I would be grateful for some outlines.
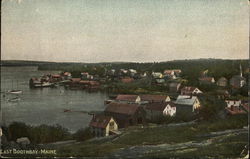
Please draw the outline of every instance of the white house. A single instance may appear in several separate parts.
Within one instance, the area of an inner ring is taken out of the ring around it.
[[[176,107],[172,105],[172,107],[169,103],[163,111],[163,115],[168,116],[175,116],[176,112]]]
[[[153,79],[154,78],[163,78],[163,76],[161,72],[152,72]]]
[[[231,108],[232,106],[235,107],[240,107],[241,103],[241,100],[225,100],[226,103],[228,108]]]

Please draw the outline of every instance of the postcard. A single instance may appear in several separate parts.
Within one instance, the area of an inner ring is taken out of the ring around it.
[[[249,109],[249,0],[243,0],[113,0],[1,0],[1,88],[0,135],[1,149],[0,154],[1,158],[144,158],[249,158],[249,125],[248,121]]]

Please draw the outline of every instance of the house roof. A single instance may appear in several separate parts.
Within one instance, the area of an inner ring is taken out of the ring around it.
[[[173,69],[171,70],[166,70],[165,69],[164,74],[170,74],[172,72],[179,73],[183,72],[179,69]]]
[[[170,74],[174,71],[172,70],[166,70],[165,69],[164,74]]]
[[[228,80],[224,77],[222,77],[218,79],[218,83],[220,81],[226,81]]]
[[[181,90],[181,91],[185,91],[192,92],[197,88],[195,87],[188,86],[190,87],[188,87],[187,85],[185,88],[184,86]]]
[[[58,74],[55,74],[51,76],[54,78],[60,78],[62,76]]]
[[[246,114],[246,111],[243,110],[236,107],[232,107],[230,108],[226,107],[225,109],[228,113],[232,115],[241,114]]]
[[[100,83],[96,81],[90,81],[89,84],[92,85],[100,85]]]
[[[229,92],[226,90],[217,90],[217,92],[216,90],[217,94],[229,95]]]
[[[71,81],[74,82],[80,82],[81,80],[81,78],[71,78]]]
[[[237,100],[229,99],[224,101],[227,102],[231,102],[229,101],[234,102],[240,102],[241,104],[241,100]]]
[[[166,107],[168,105],[172,106],[170,107],[175,107],[175,104],[172,102],[166,102],[162,103],[153,103],[147,104],[145,108],[149,110],[159,111],[163,111]]]
[[[188,105],[192,106],[194,104],[195,100],[199,99],[195,96],[183,95],[179,95],[177,98],[176,102],[175,103],[175,104],[184,105]]]
[[[152,72],[152,75],[155,76],[161,76],[163,74],[160,72]]]
[[[138,96],[139,95],[125,95],[121,94],[117,96],[116,99],[116,100],[125,101],[135,102]]]
[[[215,79],[212,77],[203,77],[199,78],[200,81],[204,81],[211,82]]]
[[[93,116],[93,117],[89,125],[90,126],[100,128],[106,128],[106,127],[111,119],[111,116],[100,115],[97,115]]]
[[[89,75],[89,73],[87,72],[82,72],[81,75]]]
[[[89,84],[91,82],[88,80],[82,80],[78,82],[81,84]]]
[[[241,75],[235,75],[230,79],[233,80],[246,80],[244,76],[243,78]]]
[[[70,76],[72,74],[69,72],[64,72],[63,75],[66,76]]]
[[[140,105],[135,104],[131,104],[117,103],[111,102],[113,103],[108,104],[108,105],[105,110],[105,112],[120,113],[118,114],[132,115],[138,110],[139,106]]]
[[[168,96],[164,95],[140,95],[141,101],[149,101],[160,102],[165,101]]]
[[[124,83],[129,83],[134,81],[134,79],[132,78],[126,77],[128,78],[123,78],[120,80]]]

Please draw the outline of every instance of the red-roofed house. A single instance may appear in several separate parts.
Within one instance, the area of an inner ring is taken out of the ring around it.
[[[179,69],[174,69],[172,70],[165,70],[164,73],[165,77],[173,79],[176,79],[176,77],[180,76],[180,75],[182,71]]]
[[[155,102],[160,103],[158,102],[164,103],[162,102],[167,102],[171,101],[170,97],[166,95],[140,95],[140,98],[141,102],[149,103],[153,103]]]
[[[225,108],[227,114],[232,115],[242,114],[246,114],[247,112],[240,107],[232,106],[230,108],[228,107]]]
[[[134,79],[129,77],[123,77],[125,78],[121,78],[121,82],[126,83],[130,83],[134,81]]]
[[[158,119],[164,116],[175,116],[176,112],[176,107],[174,103],[170,102],[165,102],[167,103],[150,103],[145,106],[146,114],[146,118],[151,120]]]
[[[85,88],[99,88],[100,87],[100,83],[96,81],[82,80],[78,83]]]
[[[233,107],[231,106],[236,107],[240,107],[241,103],[241,100],[225,100],[226,103],[228,108]]]
[[[195,95],[203,93],[204,92],[200,91],[197,87],[186,87],[188,86],[184,87],[181,89],[181,95]]]
[[[136,104],[129,104],[119,103],[115,103],[111,102],[113,103],[108,104],[104,112],[105,112],[105,115],[112,116],[118,124],[120,128],[127,127],[132,125],[143,124],[145,121],[145,116],[146,114],[143,108],[140,106]]]
[[[110,130],[112,134],[112,131],[116,131],[118,130],[118,126],[116,122],[111,116],[99,115],[93,115],[93,117],[89,125],[92,133],[97,137],[105,136],[109,136],[110,134]]]
[[[69,80],[73,83],[79,83],[81,80],[81,78],[72,78]]]
[[[141,99],[140,100],[140,96],[136,95],[127,95],[121,94],[117,96],[116,99],[117,102],[128,103],[140,103]]]
[[[171,70],[166,70],[165,69],[164,74],[170,74],[174,75],[174,74],[178,76],[182,71],[179,69],[175,69]]]
[[[76,88],[74,87],[78,88],[81,80],[81,78],[71,78],[67,83],[67,85],[71,87],[72,88]]]
[[[62,72],[61,74],[64,80],[68,80],[72,78],[72,76],[70,72]]]
[[[51,75],[51,77],[49,81],[50,82],[54,83],[55,82],[60,82],[62,79],[61,75],[57,74],[53,74],[55,75]]]
[[[242,114],[246,114],[247,112],[248,109],[249,111],[249,107],[247,107],[247,105],[242,104],[241,100],[225,100],[226,104],[227,102],[227,107],[225,108],[226,112],[230,115]]]

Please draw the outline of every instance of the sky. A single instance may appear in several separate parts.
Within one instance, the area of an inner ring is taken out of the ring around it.
[[[133,62],[155,62],[185,59],[212,58],[235,59],[247,59],[249,55],[249,8],[248,0],[2,0],[1,11],[1,60],[29,60],[63,62],[116,62],[120,61]]]

